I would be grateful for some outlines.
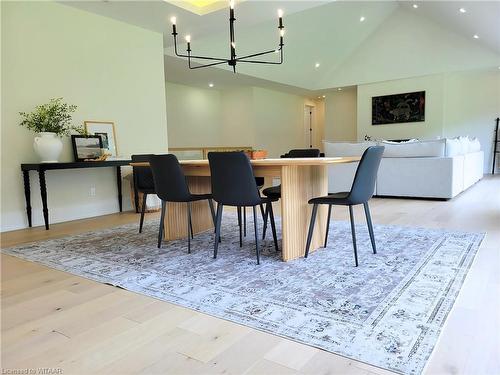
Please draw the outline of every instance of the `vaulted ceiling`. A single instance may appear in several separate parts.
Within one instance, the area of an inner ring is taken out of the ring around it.
[[[248,82],[248,77],[253,77],[260,82],[311,91],[383,80],[469,69],[496,69],[500,64],[500,2],[464,1],[365,1],[263,1],[247,0],[236,4],[236,46],[239,56],[276,48],[278,41],[276,12],[278,8],[284,10],[285,38],[285,61],[283,65],[273,66],[254,64],[237,65],[239,82]],[[104,1],[98,2],[72,1],[67,4],[159,32],[164,34],[167,79],[180,80],[189,76],[189,81],[206,83],[210,76],[224,74],[225,80],[237,77],[219,69],[188,71],[185,61],[171,57],[173,53],[170,18],[176,16],[178,36],[191,35],[193,53],[204,55],[226,57],[228,53],[228,10],[219,3],[205,0],[206,6],[193,0],[180,7],[165,1]],[[197,11],[193,7],[196,2],[202,5]],[[186,45],[182,41],[179,47],[184,50]]]

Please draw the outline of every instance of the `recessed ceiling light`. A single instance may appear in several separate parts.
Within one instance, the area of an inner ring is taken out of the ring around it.
[[[418,4],[414,4],[412,5],[414,9],[417,9],[419,7]]]
[[[208,85],[210,88],[214,87],[214,84],[213,83],[209,83]]]
[[[316,63],[315,64],[315,68],[319,68],[320,67],[320,63],[318,62]]]
[[[318,99],[321,99],[321,96],[318,96]]]
[[[475,39],[479,39],[479,36],[476,34],[474,34],[473,37]]]
[[[467,12],[465,8],[460,8],[459,11],[461,13],[466,13]]]
[[[322,95],[322,98],[326,98],[326,95]]]
[[[364,22],[366,18],[363,16],[360,17],[360,22]]]
[[[337,91],[342,91],[342,88],[338,87],[340,88],[337,88]]]

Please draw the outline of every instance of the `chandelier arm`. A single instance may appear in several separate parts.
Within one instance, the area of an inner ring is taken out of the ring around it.
[[[201,56],[191,55],[191,56],[178,53],[177,48],[176,36],[174,34],[174,51],[176,56],[180,57],[196,59],[210,60],[214,61],[227,62],[227,59],[221,58],[217,58]]]
[[[257,60],[246,60],[243,58],[237,60],[238,62],[249,63],[255,63],[268,64],[279,65],[283,63],[283,50],[284,49],[280,48],[280,61],[278,62],[269,61]]]
[[[218,65],[225,64],[228,62],[226,61],[219,62],[208,64],[195,66],[191,66],[191,62],[189,61],[188,60],[189,68],[190,69],[196,69],[208,67]]]
[[[237,61],[241,61],[241,60],[250,58],[260,56],[267,54],[274,53],[277,51],[275,50],[269,50],[269,51],[258,53],[253,54],[240,57],[235,60]],[[281,47],[279,50],[280,51],[282,51]]]

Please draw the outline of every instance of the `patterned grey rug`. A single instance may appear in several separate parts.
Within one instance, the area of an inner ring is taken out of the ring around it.
[[[143,234],[137,234],[137,225],[131,225],[6,249],[5,253],[94,280],[111,284],[300,342],[386,369],[407,374],[420,374],[431,353],[483,238],[483,234],[392,226],[375,226],[378,254],[372,255],[366,225],[357,226],[360,267],[354,268],[350,229],[347,222],[332,222],[328,248],[312,253],[308,259],[300,259],[286,263],[279,261],[279,255],[274,251],[270,234],[264,243],[260,266],[256,265],[252,230],[240,250],[235,215],[227,214],[223,221],[223,237],[217,260],[212,259],[213,233],[206,233],[195,236],[191,254],[187,254],[186,239],[165,243],[162,249],[156,248],[157,222],[146,223]],[[250,219],[247,228],[254,228]]]

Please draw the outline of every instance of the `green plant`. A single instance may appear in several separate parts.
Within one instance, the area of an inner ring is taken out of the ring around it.
[[[71,125],[72,117],[72,113],[77,109],[77,105],[72,105],[62,102],[63,98],[52,98],[48,103],[36,106],[34,111],[29,113],[24,112],[20,112],[22,119],[20,126],[23,126],[37,133],[44,132],[51,132],[55,133],[59,136],[65,136],[70,135],[71,132],[74,131],[80,134],[85,134],[84,128],[81,126],[75,126]]]

